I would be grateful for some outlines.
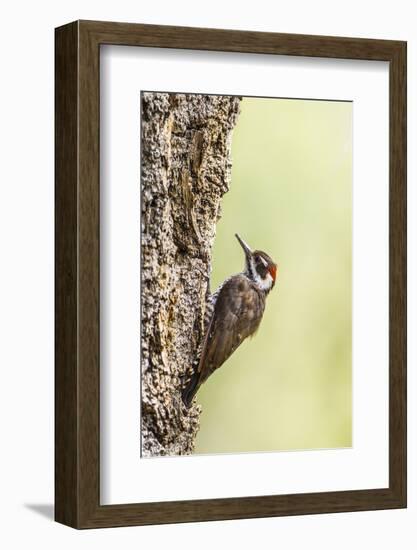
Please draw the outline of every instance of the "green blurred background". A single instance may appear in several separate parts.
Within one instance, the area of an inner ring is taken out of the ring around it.
[[[233,134],[232,148],[233,164],[231,189],[223,199],[221,219],[218,224],[213,256],[212,291],[229,275],[241,271],[244,260],[242,251],[234,236],[235,231],[252,247],[266,251],[278,264],[277,284],[268,297],[263,321],[255,337],[244,342],[228,361],[201,386],[196,399],[202,404],[201,427],[196,440],[196,453],[226,453],[302,449],[350,447],[352,443],[352,404],[351,333],[352,311],[351,303],[352,235],[352,103],[346,102],[282,99],[243,98],[240,117]]]

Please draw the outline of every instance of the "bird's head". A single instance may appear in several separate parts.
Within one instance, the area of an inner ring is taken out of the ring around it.
[[[261,288],[266,293],[270,291],[275,284],[277,273],[277,264],[271,259],[269,255],[262,251],[258,250],[252,251],[250,247],[242,240],[237,233],[236,237],[242,247],[245,254],[245,274]]]

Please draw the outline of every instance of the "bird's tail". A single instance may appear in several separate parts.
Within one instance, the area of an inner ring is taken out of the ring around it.
[[[199,373],[195,372],[192,376],[182,392],[182,398],[184,405],[188,408],[190,408],[193,399],[199,388]]]

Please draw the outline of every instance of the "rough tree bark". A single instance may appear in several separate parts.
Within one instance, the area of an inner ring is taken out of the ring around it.
[[[142,93],[142,283],[141,306],[142,317],[141,340],[142,368],[142,456],[155,456],[189,454],[193,452],[195,439],[199,426],[200,406],[194,404],[189,410],[185,408],[180,398],[185,379],[190,376],[197,351],[203,335],[204,312],[211,267],[211,251],[220,210],[221,197],[229,190],[231,175],[231,134],[239,113],[240,99],[236,97],[157,93]]]

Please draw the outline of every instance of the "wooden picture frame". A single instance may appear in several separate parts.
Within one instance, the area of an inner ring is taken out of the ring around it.
[[[87,21],[77,21],[56,29],[56,166],[56,276],[55,465],[55,521],[77,528],[91,528],[308,514],[401,508],[406,507],[406,42],[394,41],[268,33]],[[346,59],[389,61],[390,110],[389,129],[389,453],[389,487],[378,489],[185,501],[100,505],[99,428],[100,424],[99,285],[99,66],[100,46],[105,44],[267,54]]]

